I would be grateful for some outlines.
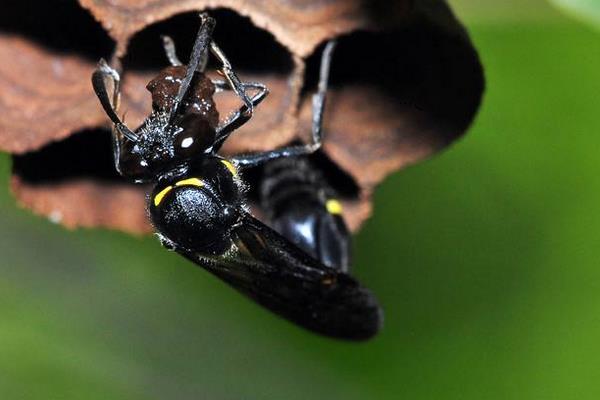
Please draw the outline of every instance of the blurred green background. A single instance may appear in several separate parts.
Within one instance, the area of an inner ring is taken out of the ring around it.
[[[378,295],[386,311],[385,330],[372,341],[362,344],[342,343],[308,334],[260,309],[204,271],[163,250],[153,237],[136,238],[123,234],[97,230],[68,231],[16,208],[7,190],[8,156],[0,157],[0,399],[596,399],[600,398],[600,271],[598,246],[600,237],[600,33],[579,6],[565,14],[540,0],[494,2],[459,0],[451,2],[470,32],[486,69],[487,89],[481,111],[469,134],[438,157],[391,176],[377,191],[374,216],[356,238],[356,272]]]

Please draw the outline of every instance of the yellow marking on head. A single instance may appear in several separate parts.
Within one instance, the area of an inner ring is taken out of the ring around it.
[[[335,214],[337,215],[342,214],[343,210],[343,208],[341,204],[338,200],[333,199],[329,199],[326,203],[326,207],[327,211],[331,214]]]
[[[221,161],[231,173],[234,177],[237,177],[238,175],[237,169],[235,167],[232,163],[227,160],[222,159]]]
[[[200,179],[196,178],[189,178],[177,182],[176,181],[175,186],[179,187],[182,186],[195,186],[200,187],[204,186],[204,182]]]
[[[157,194],[154,198],[154,205],[157,207],[161,203],[163,199],[173,188],[172,186],[167,186]]]

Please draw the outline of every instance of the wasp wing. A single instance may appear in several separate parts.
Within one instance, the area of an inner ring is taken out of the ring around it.
[[[232,233],[233,246],[226,254],[217,256],[207,256],[190,250],[176,249],[179,253],[208,270],[235,288],[265,307],[291,321],[315,332],[334,337],[357,340],[368,339],[378,332],[382,323],[382,312],[373,294],[349,275],[327,267],[303,252],[276,232],[248,214],[244,214],[241,223],[235,227]]]

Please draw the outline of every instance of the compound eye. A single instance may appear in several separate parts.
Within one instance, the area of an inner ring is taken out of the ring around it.
[[[215,131],[207,120],[196,115],[192,114],[187,114],[178,124],[182,129],[176,136],[174,142],[175,150],[177,154],[183,157],[188,157],[203,152],[212,145],[215,139]]]

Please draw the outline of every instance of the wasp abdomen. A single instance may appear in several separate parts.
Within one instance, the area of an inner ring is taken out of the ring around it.
[[[342,271],[348,271],[350,263],[350,235],[341,215],[342,209],[341,203],[334,197],[332,189],[314,166],[305,158],[297,158],[276,160],[267,165],[261,188],[261,205],[267,212],[272,227],[278,232],[314,258],[320,261],[327,266]]]
[[[196,114],[209,122],[213,129],[218,125],[219,115],[213,97],[215,91],[215,87],[211,80],[203,73],[196,72],[191,82],[190,87],[179,107],[183,115]],[[186,74],[187,70],[187,66],[170,66],[165,68],[152,80],[147,84],[146,88],[151,92],[153,110],[158,111],[170,110],[172,108],[182,82]]]

